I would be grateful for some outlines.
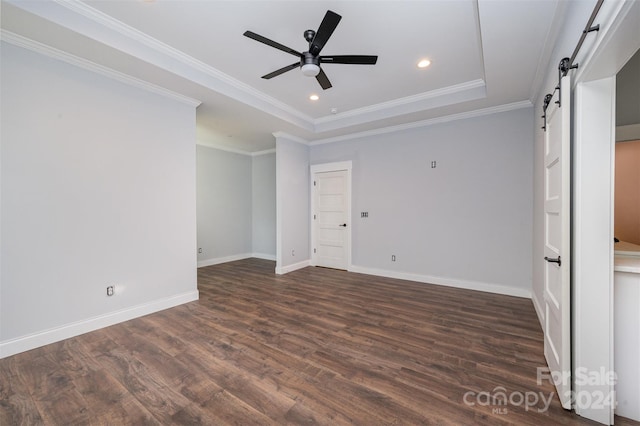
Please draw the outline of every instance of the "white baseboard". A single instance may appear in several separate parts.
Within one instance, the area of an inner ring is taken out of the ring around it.
[[[532,294],[532,300],[534,307],[535,310],[541,325],[544,329],[544,312],[542,304],[539,301],[535,294]]]
[[[255,258],[259,258],[259,259],[275,261],[276,259],[276,255],[274,254],[257,253],[253,253],[252,252],[251,257]]]
[[[296,270],[304,268],[308,266],[310,266],[310,260],[306,260],[297,263],[285,266],[280,266],[276,265],[275,272],[276,274],[280,275],[295,271]]]
[[[202,267],[215,265],[250,258],[256,258],[275,261],[277,256],[268,254],[260,253],[243,253],[239,254],[216,258],[207,259],[198,261],[197,266],[198,268]]]
[[[106,314],[54,328],[9,340],[0,343],[0,359],[43,346],[126,321],[163,310],[199,299],[199,292],[196,290],[168,297]]]
[[[202,267],[215,265],[235,261],[245,259],[252,257],[252,253],[242,253],[244,254],[239,254],[227,256],[216,258],[207,259],[198,261],[197,266],[198,268]]]
[[[496,284],[442,277],[433,276],[378,269],[352,265],[348,271],[359,273],[385,277],[439,285],[480,291],[511,296],[526,298],[531,298],[531,293],[529,290]]]

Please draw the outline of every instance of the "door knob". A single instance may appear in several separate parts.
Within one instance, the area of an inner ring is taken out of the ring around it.
[[[341,224],[337,226],[343,227],[346,227],[347,226],[346,222],[345,224]]]
[[[546,256],[543,258],[548,262],[553,263],[557,263],[559,267],[560,265],[561,267],[561,257],[559,256],[556,258],[550,258]]]

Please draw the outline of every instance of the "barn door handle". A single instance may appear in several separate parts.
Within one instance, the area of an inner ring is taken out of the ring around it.
[[[560,265],[561,267],[561,257],[559,256],[556,258],[550,258],[545,256],[544,259],[548,262],[553,263],[557,263],[559,267]]]
[[[343,227],[346,227],[347,226],[346,222],[345,224],[341,224],[337,226]]]

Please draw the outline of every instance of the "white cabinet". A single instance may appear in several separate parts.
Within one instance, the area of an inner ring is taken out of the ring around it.
[[[640,421],[640,256],[616,256],[615,261],[614,284],[614,364],[617,375],[616,394],[618,404],[615,410],[616,415]]]

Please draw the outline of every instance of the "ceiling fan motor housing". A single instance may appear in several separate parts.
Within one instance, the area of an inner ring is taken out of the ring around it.
[[[302,73],[306,76],[314,77],[318,75],[320,71],[319,60],[318,56],[314,56],[308,52],[303,52],[301,59],[301,67]]]

